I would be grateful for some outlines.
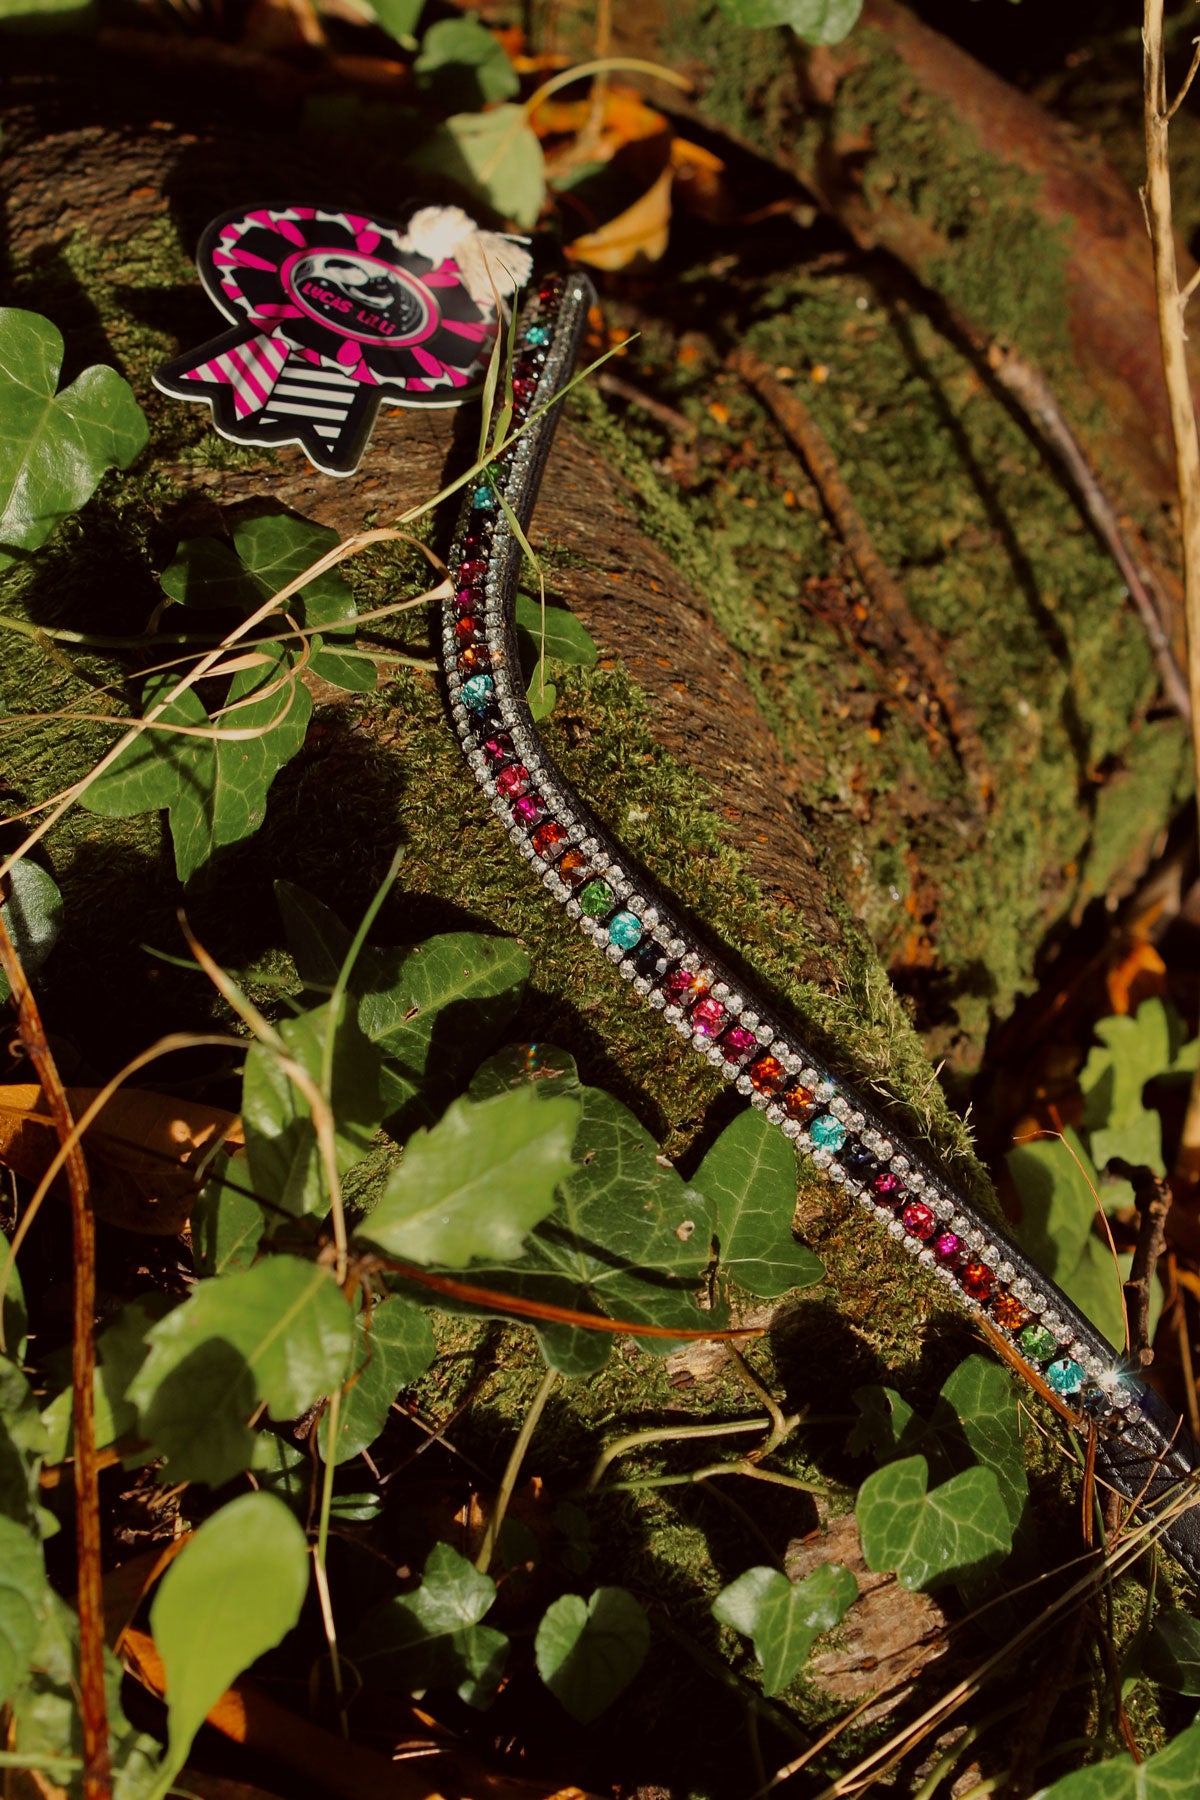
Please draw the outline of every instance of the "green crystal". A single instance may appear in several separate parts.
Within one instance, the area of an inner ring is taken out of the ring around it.
[[[1035,1361],[1044,1361],[1053,1356],[1057,1348],[1057,1340],[1045,1327],[1032,1323],[1022,1331],[1017,1340],[1019,1348],[1026,1356]]]
[[[598,879],[593,879],[579,893],[579,903],[582,911],[587,917],[600,918],[610,912],[614,904],[614,897],[611,889],[607,883]]]

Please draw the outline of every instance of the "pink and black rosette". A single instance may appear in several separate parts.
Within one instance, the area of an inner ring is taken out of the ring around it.
[[[473,391],[497,333],[498,307],[528,273],[529,257],[512,240],[480,232],[466,215],[453,208],[424,208],[402,229],[358,213],[297,206],[242,209],[213,221],[201,240],[197,259],[204,288],[237,328],[164,367],[154,378],[161,390],[178,398],[209,401],[217,430],[237,442],[268,445],[297,442],[320,469],[337,476],[352,473],[360,459],[380,405],[455,406]]]

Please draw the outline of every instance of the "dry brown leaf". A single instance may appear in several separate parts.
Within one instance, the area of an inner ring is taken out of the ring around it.
[[[1119,1014],[1134,1013],[1145,998],[1164,995],[1166,988],[1166,967],[1156,948],[1147,941],[1139,939],[1132,944],[1118,962],[1106,972],[1106,984],[1109,1002],[1113,1012]]]
[[[124,1088],[112,1095],[84,1135],[96,1215],[125,1229],[152,1235],[174,1235],[186,1225],[201,1177],[217,1148],[239,1146],[245,1141],[239,1117],[225,1110],[143,1090]],[[0,1164],[33,1181],[39,1181],[60,1147],[41,1089],[35,1084],[0,1085]],[[100,1092],[94,1088],[68,1088],[67,1095],[74,1117],[79,1118]]]
[[[714,224],[727,224],[735,217],[735,209],[728,187],[725,162],[707,148],[676,136],[671,143],[671,164],[676,177],[675,198],[679,205],[688,213]]]
[[[656,262],[666,251],[670,226],[673,171],[669,163],[648,191],[629,208],[598,229],[575,240],[567,249],[570,256],[595,268],[610,271],[627,268],[634,264]]]

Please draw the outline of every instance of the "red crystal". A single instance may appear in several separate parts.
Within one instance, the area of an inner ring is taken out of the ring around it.
[[[572,887],[579,886],[588,878],[590,871],[587,859],[578,849],[568,849],[557,864],[557,873],[562,880]]]
[[[878,1197],[886,1202],[891,1202],[894,1198],[898,1199],[903,1192],[899,1177],[891,1171],[885,1170],[875,1177],[871,1185],[873,1191]]]
[[[971,1297],[980,1301],[986,1300],[992,1289],[994,1282],[994,1277],[989,1267],[980,1260],[972,1260],[964,1265],[960,1273],[960,1281],[965,1292]]]
[[[480,628],[475,617],[467,615],[459,618],[455,626],[455,637],[460,644],[469,644],[477,641],[480,636]]]
[[[722,1029],[728,1016],[725,1007],[715,999],[709,997],[699,1000],[692,1010],[690,1016],[690,1023],[693,1031],[698,1032],[707,1037],[716,1037]]]
[[[487,574],[487,564],[481,560],[470,560],[459,564],[458,578],[464,586],[475,585]]]
[[[768,1055],[761,1058],[748,1072],[748,1077],[752,1086],[760,1093],[775,1094],[782,1088],[787,1078],[783,1064],[774,1056]]]
[[[531,842],[536,854],[546,859],[560,845],[567,841],[567,830],[556,821],[551,820],[538,827],[532,835]]]
[[[740,1025],[734,1025],[722,1036],[721,1045],[726,1053],[727,1060],[743,1058],[757,1049],[757,1039],[749,1029]]]
[[[512,818],[519,824],[533,824],[545,810],[545,803],[539,795],[526,795],[518,799],[512,810]]]
[[[906,1231],[915,1237],[925,1240],[932,1236],[936,1228],[936,1218],[931,1209],[920,1202],[912,1202],[903,1209],[901,1219]]]
[[[698,998],[705,991],[694,972],[680,966],[671,971],[666,977],[663,983],[663,991],[669,1003],[681,1005],[685,1005]]]
[[[501,732],[486,740],[482,746],[483,753],[493,765],[504,762],[513,756],[514,748],[511,736],[505,732]]]
[[[798,1082],[782,1098],[782,1106],[791,1119],[803,1120],[815,1103],[814,1092]]]
[[[501,772],[496,778],[497,791],[504,798],[513,799],[525,793],[529,780],[529,771],[522,764],[513,764]]]
[[[538,384],[536,379],[519,377],[513,380],[513,395],[516,403],[523,405],[531,401],[536,393]]]

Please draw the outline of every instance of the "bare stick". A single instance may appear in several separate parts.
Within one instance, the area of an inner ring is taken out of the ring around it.
[[[1153,1359],[1149,1327],[1150,1298],[1157,1264],[1165,1248],[1165,1220],[1172,1203],[1171,1189],[1167,1179],[1157,1177],[1146,1165],[1131,1165],[1121,1158],[1111,1158],[1107,1167],[1119,1177],[1132,1182],[1139,1219],[1139,1232],[1129,1277],[1123,1286],[1130,1357],[1136,1364],[1145,1368]]]
[[[74,1259],[72,1372],[80,1704],[83,1747],[83,1787],[85,1800],[109,1800],[112,1790],[105,1687],[104,1630],[98,1478],[94,1410],[94,1370],[95,1238],[86,1163],[77,1139],[65,1159],[71,1209]],[[68,1142],[76,1123],[44,1032],[40,1014],[4,919],[0,914],[0,962],[16,1005],[21,1041],[37,1075],[61,1142]]]
[[[1179,495],[1189,682],[1193,720],[1200,720],[1200,443],[1188,366],[1173,222],[1169,152],[1170,111],[1167,100],[1163,24],[1164,0],[1144,0],[1143,31],[1144,73],[1144,116],[1147,174],[1143,196],[1152,249],[1160,343],[1173,440]],[[1193,1083],[1179,1149],[1177,1171],[1193,1181],[1200,1175],[1200,1070]],[[1200,803],[1200,736],[1193,730],[1193,749],[1197,772],[1197,798]]]

